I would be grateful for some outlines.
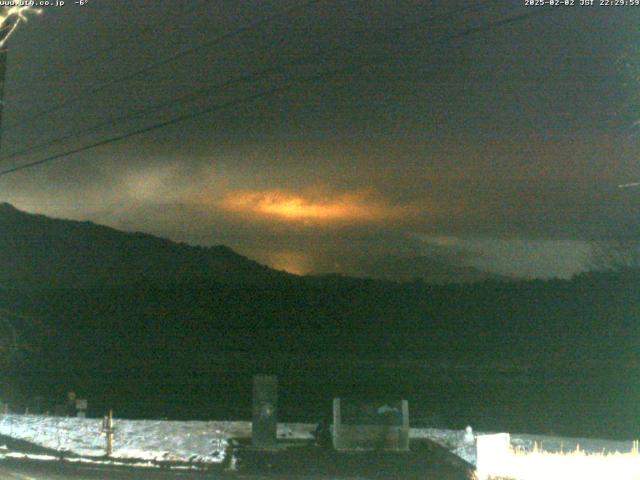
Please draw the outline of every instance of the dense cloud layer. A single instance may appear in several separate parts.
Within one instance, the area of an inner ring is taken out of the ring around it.
[[[531,11],[508,5],[491,6],[485,11],[459,11],[468,2],[370,1],[325,1],[262,28],[181,57],[125,82],[116,78],[296,3],[292,1],[214,3],[183,16],[174,2],[129,2],[125,11],[119,2],[105,1],[78,8],[51,9],[21,28],[10,47],[2,151],[12,152],[66,135],[52,147],[0,162],[3,167],[21,164],[214,104],[221,103],[343,64],[369,58],[371,66],[297,86],[289,91],[1,178],[0,198],[28,211],[99,222],[130,230],[142,230],[194,243],[227,245],[268,264],[297,273],[337,272],[407,279],[475,267],[507,275],[538,276],[568,275],[580,269],[591,239],[638,232],[640,215],[640,193],[617,188],[618,184],[640,179],[629,69],[633,62],[640,8],[573,7],[454,40],[441,40],[452,31]],[[295,66],[252,83],[244,83],[156,111],[151,117],[130,119],[77,138],[73,134],[124,112],[168,101],[279,62]],[[437,16],[419,27],[392,30],[418,19]],[[67,101],[70,105],[48,116],[35,113]],[[156,21],[162,28],[140,30]],[[77,63],[95,50],[103,53]]]

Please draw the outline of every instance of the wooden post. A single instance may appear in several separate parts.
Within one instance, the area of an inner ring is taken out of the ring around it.
[[[106,456],[109,457],[113,454],[113,416],[112,411],[110,408],[108,415],[104,418],[103,423],[103,430],[106,435]]]

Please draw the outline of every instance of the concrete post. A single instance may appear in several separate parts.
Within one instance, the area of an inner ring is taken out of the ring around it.
[[[401,450],[408,451],[410,448],[410,442],[409,438],[410,430],[409,407],[407,400],[402,400],[401,403],[402,425],[399,435],[398,444],[399,442],[398,449]]]
[[[252,444],[254,448],[269,450],[273,450],[277,448],[277,377],[269,375],[256,375],[253,380]]]
[[[333,445],[334,449],[340,449],[341,421],[341,402],[340,398],[334,398],[333,403],[333,432],[332,436],[333,440]]]

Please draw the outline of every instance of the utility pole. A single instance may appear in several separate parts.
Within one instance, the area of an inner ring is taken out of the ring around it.
[[[26,14],[31,12],[38,13],[42,11],[26,6],[13,6],[11,7],[3,7],[0,16],[0,144],[1,146],[3,128],[2,127],[2,122],[4,106],[4,89],[7,64],[7,49],[6,44],[8,39],[15,31],[21,21],[26,21]]]
[[[13,29],[10,25],[10,17],[6,16],[0,27],[0,43],[3,47],[0,47],[0,147],[2,144],[2,134],[3,132],[2,123],[4,107],[4,99],[5,81],[7,62],[7,49],[5,43]]]

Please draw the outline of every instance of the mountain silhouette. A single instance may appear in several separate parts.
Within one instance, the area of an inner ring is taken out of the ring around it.
[[[161,285],[216,281],[224,283],[235,282],[249,283],[271,281],[289,277],[290,274],[270,269],[237,253],[225,246],[204,247],[190,246],[142,233],[127,233],[89,222],[52,219],[45,216],[25,213],[5,202],[0,207],[0,283],[19,287],[82,288],[105,286],[118,286],[146,283]]]

